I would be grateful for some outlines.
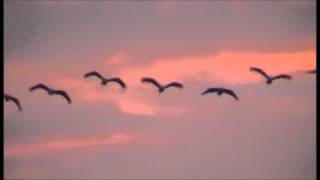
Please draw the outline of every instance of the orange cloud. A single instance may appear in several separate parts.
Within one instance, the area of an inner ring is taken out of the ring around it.
[[[284,53],[269,53],[247,52],[241,52],[224,52],[199,56],[187,56],[156,58],[147,63],[131,63],[124,59],[129,59],[128,55],[121,53],[117,53],[107,60],[116,63],[121,63],[121,66],[109,66],[105,59],[100,64],[100,68],[108,68],[107,72],[113,76],[119,76],[127,83],[129,88],[124,92],[116,84],[111,84],[103,88],[99,85],[96,79],[83,79],[82,75],[86,72],[84,65],[78,64],[74,69],[74,74],[70,75],[65,73],[58,75],[52,68],[52,64],[27,64],[12,63],[6,64],[6,73],[7,81],[5,86],[14,89],[20,89],[25,88],[36,82],[45,82],[49,84],[63,89],[72,94],[72,98],[79,102],[105,103],[106,102],[115,104],[122,112],[130,114],[148,116],[162,115],[169,116],[178,116],[185,112],[186,108],[181,105],[170,105],[161,103],[154,93],[147,94],[147,86],[141,85],[140,79],[144,76],[150,76],[154,77],[164,84],[173,80],[184,82],[189,81],[199,81],[220,84],[244,84],[264,80],[261,76],[248,71],[249,66],[257,66],[266,70],[269,74],[282,73],[288,73],[301,70],[313,69],[316,65],[316,51],[308,51]],[[7,84],[17,82],[21,82],[17,84]],[[58,65],[53,65],[55,70]],[[92,64],[99,64],[96,61]],[[8,89],[9,93],[12,90]]]
[[[250,83],[261,80],[262,78],[248,71],[250,66],[256,66],[265,69],[269,74],[280,73],[288,73],[301,70],[312,69],[316,66],[316,51],[303,51],[305,52],[281,53],[269,53],[247,52],[222,52],[218,54],[203,56],[194,56],[172,57],[160,58],[152,60],[151,63],[137,66],[129,65],[119,68],[113,70],[114,74],[117,74],[123,78],[132,85],[138,86],[140,78],[143,76],[152,76],[164,82],[169,82],[173,80],[186,81],[208,81],[210,82],[215,81],[220,83],[233,84],[239,84]]]
[[[62,150],[78,148],[89,147],[94,146],[103,145],[122,144],[130,142],[135,135],[119,133],[107,137],[95,138],[86,139],[64,140],[52,141],[52,142],[37,144],[23,145],[5,146],[4,149],[4,154],[5,158],[13,157],[18,156],[41,152],[45,152],[53,150]]]
[[[154,59],[150,63],[141,65],[124,63],[121,67],[115,67],[110,69],[114,76],[120,76],[128,84],[129,88],[124,94],[116,85],[113,85],[102,88],[95,82],[88,80],[81,80],[74,78],[63,78],[56,80],[56,85],[69,91],[78,98],[86,102],[113,102],[123,112],[136,115],[152,116],[159,115],[179,116],[186,111],[185,107],[160,104],[153,94],[144,93],[141,91],[146,91],[147,86],[141,86],[140,78],[144,76],[152,76],[164,83],[174,80],[181,81],[198,81],[213,82],[223,84],[239,84],[252,83],[263,79],[262,77],[249,71],[249,66],[256,66],[265,69],[269,74],[280,73],[288,73],[301,70],[312,69],[316,66],[316,55],[315,51],[303,51],[305,52],[283,53],[268,53],[246,52],[222,52],[218,54],[203,56],[194,56],[170,57]],[[116,55],[115,58],[120,57],[124,57],[124,55]]]

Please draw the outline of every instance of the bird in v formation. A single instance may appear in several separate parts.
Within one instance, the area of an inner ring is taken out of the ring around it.
[[[41,83],[40,83],[38,84],[37,84],[31,87],[31,88],[28,90],[32,92],[39,89],[45,90],[48,94],[49,96],[52,95],[59,95],[63,97],[70,105],[71,103],[72,102],[70,97],[69,96],[65,91],[61,90],[57,90],[50,88],[47,86]]]
[[[158,89],[159,95],[164,92],[167,88],[173,87],[175,88],[182,89],[183,87],[183,85],[181,83],[177,82],[172,82],[165,85],[161,85],[158,81],[152,78],[146,77],[144,77],[140,80],[144,83],[148,83],[153,85],[157,87]]]
[[[159,95],[169,88],[174,88],[183,89],[184,87],[182,83],[176,82],[172,82],[165,85],[161,85],[158,81],[153,78],[148,77],[144,77],[140,79],[142,83],[148,83],[153,85],[158,89]],[[126,89],[128,87],[121,78],[116,77],[110,78],[106,78],[96,71],[92,71],[85,74],[83,78],[96,77],[101,80],[101,85],[104,86],[110,82],[114,82],[119,84],[122,89]],[[42,83],[40,83],[33,86],[29,89],[32,92],[39,89],[45,90],[49,95],[59,95],[63,97],[70,105],[72,101],[70,97],[65,91],[61,90],[57,90],[50,88]],[[258,73],[264,77],[265,77],[267,84],[272,84],[273,81],[280,79],[291,80],[292,78],[289,74],[281,74],[274,76],[268,75],[265,71],[260,68],[256,67],[250,67],[250,71]],[[211,87],[204,91],[201,95],[205,95],[211,93],[217,93],[218,96],[225,94],[232,96],[234,99],[239,100],[238,96],[236,94],[233,90],[220,87]],[[17,98],[12,96],[8,94],[4,94],[4,99],[8,102],[12,101],[18,108],[20,112],[22,109],[20,102]],[[306,71],[306,73],[311,74],[316,74],[316,69],[314,70]]]
[[[19,111],[22,111],[22,108],[20,102],[17,98],[12,96],[8,94],[4,94],[4,98],[6,102],[13,102],[18,107]]]
[[[96,71],[92,71],[87,73],[83,76],[85,77],[83,78],[96,77],[101,80],[101,84],[102,86],[106,86],[109,82],[113,82],[118,83],[121,87],[122,89],[126,89],[127,87],[123,80],[117,77],[111,78],[106,78],[101,75],[101,74]]]
[[[265,77],[266,81],[266,82],[268,85],[273,84],[271,83],[275,80],[282,79],[290,80],[293,78],[289,75],[285,74],[280,74],[275,76],[271,76],[269,75],[264,71],[260,68],[255,67],[251,67],[250,70],[250,71],[258,73],[264,77]]]

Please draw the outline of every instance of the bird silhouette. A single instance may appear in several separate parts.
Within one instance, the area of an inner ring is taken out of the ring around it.
[[[118,83],[121,87],[122,89],[126,89],[127,86],[126,85],[124,82],[124,81],[117,77],[112,78],[108,79],[102,76],[102,75],[95,71],[91,71],[93,72],[89,72],[84,75],[84,78],[87,78],[93,76],[98,77],[101,81],[101,85],[104,86],[108,84],[108,82],[114,82]]]
[[[71,104],[71,100],[67,93],[65,91],[61,90],[56,90],[52,89],[45,85],[41,83],[37,84],[33,86],[29,89],[31,92],[38,89],[42,89],[46,91],[47,91],[48,95],[60,95],[66,99],[69,104]]]
[[[282,74],[275,76],[270,76],[263,71],[262,69],[256,67],[252,67],[251,66],[250,71],[259,73],[260,74],[266,78],[266,83],[268,84],[272,84],[272,80],[273,81],[277,79],[284,79],[291,80],[292,78],[291,76],[286,74]]]
[[[164,85],[164,86],[159,83],[154,79],[152,78],[145,77],[140,80],[144,83],[150,83],[157,87],[158,88],[159,96],[163,91],[164,93],[165,89],[170,88],[168,87],[173,87],[181,89],[183,88],[183,85],[180,83],[176,82],[172,82],[166,85]]]
[[[17,106],[20,112],[21,110],[22,112],[22,108],[20,103],[18,99],[10,95],[6,94],[4,94],[4,97],[5,101],[9,102],[10,101],[14,102]]]
[[[311,70],[306,72],[306,73],[311,74],[316,74],[316,68],[315,70]]]
[[[229,89],[223,88],[208,88],[207,90],[202,93],[202,95],[204,95],[210,93],[217,93],[218,96],[220,96],[224,93],[229,95],[233,97],[237,100],[239,100],[238,96],[234,93],[235,92]]]

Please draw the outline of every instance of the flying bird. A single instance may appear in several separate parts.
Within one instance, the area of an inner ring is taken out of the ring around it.
[[[10,101],[11,101],[16,104],[20,112],[21,110],[22,112],[22,108],[20,103],[18,99],[10,95],[6,94],[4,94],[4,97],[5,101],[9,102]]]
[[[164,89],[170,88],[168,87],[173,87],[181,89],[183,88],[183,85],[180,83],[176,82],[172,82],[166,85],[164,85],[164,86],[159,83],[154,79],[152,78],[145,77],[140,80],[144,83],[150,83],[157,87],[158,89],[159,94],[160,94],[166,90]]]
[[[315,70],[311,70],[306,72],[306,73],[311,74],[316,74],[316,68]]]
[[[292,78],[291,76],[286,74],[282,74],[275,76],[270,76],[263,71],[262,69],[256,67],[252,67],[251,66],[250,71],[259,73],[260,74],[266,78],[266,83],[268,84],[272,84],[272,80],[273,81],[277,79],[282,79],[291,80]]]
[[[114,82],[118,83],[121,87],[122,89],[126,89],[127,86],[126,85],[123,80],[117,77],[112,78],[108,79],[102,76],[102,75],[95,71],[91,71],[93,72],[89,72],[84,75],[84,78],[88,78],[89,77],[94,76],[100,79],[101,81],[101,85],[104,86],[108,84],[108,82]]]
[[[210,93],[217,93],[218,96],[220,96],[224,93],[229,95],[233,97],[237,100],[239,100],[238,96],[234,93],[235,92],[229,89],[223,88],[208,88],[207,90],[202,93],[202,95],[204,95]]]
[[[46,91],[47,91],[48,95],[59,95],[65,98],[69,104],[71,104],[71,100],[69,96],[65,91],[61,90],[56,90],[52,89],[45,85],[41,83],[37,84],[33,86],[29,89],[31,92],[38,89],[42,89]]]

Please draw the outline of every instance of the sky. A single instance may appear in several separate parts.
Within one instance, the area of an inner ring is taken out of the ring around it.
[[[316,179],[316,76],[304,72],[316,68],[316,1],[111,1],[4,1],[4,92],[19,98],[24,111],[20,112],[11,102],[4,102],[4,172],[6,178],[65,179],[69,178],[100,179],[122,178],[261,179]],[[114,84],[102,87],[95,78],[84,79],[83,74],[95,70],[107,77],[121,77],[128,87],[125,91]],[[155,88],[140,82],[141,77],[153,77],[163,84],[175,81],[185,84],[183,89],[169,89],[159,96]],[[68,105],[62,97],[46,95],[43,91],[29,92],[28,88],[38,83],[44,83],[53,88],[65,90],[71,96],[72,104]],[[285,73],[292,75],[292,80],[278,80],[267,86],[262,76],[249,71],[251,66],[263,68],[270,75]],[[237,101],[230,96],[211,94],[200,96],[208,87],[223,87],[233,89],[241,100]]]

